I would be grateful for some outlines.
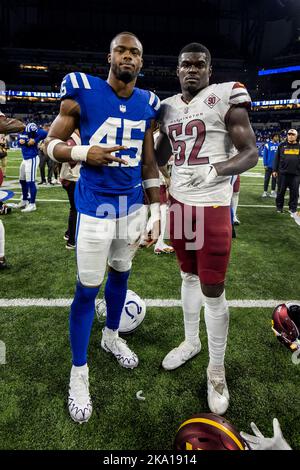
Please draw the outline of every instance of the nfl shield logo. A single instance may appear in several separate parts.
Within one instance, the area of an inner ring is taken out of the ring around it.
[[[121,112],[125,113],[126,111],[126,105],[120,105],[119,109],[120,109]]]

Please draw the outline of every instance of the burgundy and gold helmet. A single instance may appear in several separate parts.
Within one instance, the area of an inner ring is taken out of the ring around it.
[[[300,349],[300,305],[296,305],[291,303],[287,303],[278,305],[274,310],[272,316],[272,329],[276,336],[279,341],[283,344],[289,349],[293,351]]]
[[[201,413],[193,416],[181,424],[177,432],[174,443],[174,451],[200,450],[246,450],[246,444],[235,427],[224,418],[214,413]]]

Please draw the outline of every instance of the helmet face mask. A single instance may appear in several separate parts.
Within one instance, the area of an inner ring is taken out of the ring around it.
[[[300,306],[292,304],[287,303],[278,305],[274,310],[272,316],[272,329],[278,340],[283,344],[289,349],[293,351],[300,349]]]

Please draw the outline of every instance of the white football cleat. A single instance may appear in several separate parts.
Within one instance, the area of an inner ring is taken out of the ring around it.
[[[29,202],[28,200],[21,200],[17,205],[16,203],[15,208],[23,209],[24,208],[28,206]]]
[[[216,366],[207,369],[207,394],[208,404],[211,412],[215,413],[219,415],[223,415],[226,411],[229,405],[229,393],[226,381],[225,374],[225,370],[223,366]]]
[[[82,423],[87,422],[91,416],[92,412],[92,405],[91,398],[89,392],[89,388],[88,365],[80,367],[72,366],[70,378],[69,390],[68,405],[69,412],[71,417],[75,422]]]
[[[172,246],[168,245],[167,244],[163,242],[164,243],[156,243],[155,247],[154,248],[154,253],[159,255],[160,254],[171,254],[175,252],[174,248]]]
[[[192,344],[192,343],[185,340],[180,345],[169,352],[165,357],[162,362],[162,367],[166,370],[172,370],[178,368],[201,351],[201,344],[200,340],[196,344]]]
[[[29,203],[25,208],[20,211],[23,212],[31,212],[36,210],[36,204],[34,203]]]
[[[137,356],[127,345],[126,341],[118,336],[118,331],[114,331],[109,329],[105,327],[102,331],[102,335],[101,346],[104,350],[113,354],[116,358],[119,364],[123,367],[132,369],[138,366],[139,361]]]
[[[277,196],[277,194],[275,190],[272,190],[270,196],[272,198],[276,198]]]
[[[263,198],[268,196],[268,194],[265,190],[262,195]]]

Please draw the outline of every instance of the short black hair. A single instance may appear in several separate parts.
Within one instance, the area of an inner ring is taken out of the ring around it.
[[[179,53],[178,60],[179,62],[181,57],[181,56],[183,53],[190,52],[202,52],[206,54],[208,61],[209,65],[211,62],[211,56],[210,52],[207,47],[199,43],[193,42],[194,43],[190,43],[183,47]]]
[[[129,35],[134,37],[138,40],[141,45],[142,49],[142,53],[143,51],[143,46],[140,40],[134,33],[126,31],[122,31],[124,32],[121,32],[114,36],[110,43],[110,53],[112,50],[112,45],[115,39],[120,36],[123,35]]]

